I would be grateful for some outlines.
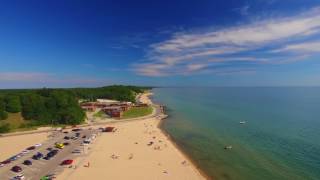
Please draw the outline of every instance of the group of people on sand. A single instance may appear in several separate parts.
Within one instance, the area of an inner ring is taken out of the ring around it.
[[[120,156],[118,155],[112,154],[110,157],[115,160],[120,158]],[[130,153],[128,157],[129,160],[133,159],[134,156],[133,153]]]

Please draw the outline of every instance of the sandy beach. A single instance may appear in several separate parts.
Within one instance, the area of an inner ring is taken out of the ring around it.
[[[34,134],[28,134],[13,136],[4,137],[0,137],[0,161],[7,159],[12,156],[19,153],[23,150],[30,146],[31,146],[37,143],[41,143],[43,142],[47,139],[48,133],[36,133]]]
[[[113,133],[103,133],[98,137],[88,153],[88,155],[77,158],[75,161],[76,168],[67,168],[56,178],[59,180],[76,180],[99,179],[113,179],[122,180],[133,179],[148,180],[153,179],[192,180],[205,179],[205,178],[180,150],[175,147],[175,146],[161,130],[158,126],[161,120],[157,118],[143,119],[145,120],[121,122],[112,125],[118,129]],[[151,95],[150,93],[144,94],[140,97],[140,101],[150,104],[151,100],[147,97]]]

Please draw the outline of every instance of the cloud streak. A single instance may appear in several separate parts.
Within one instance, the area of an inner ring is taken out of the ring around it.
[[[163,76],[191,74],[204,71],[211,69],[214,73],[219,67],[219,72],[223,71],[223,67],[227,67],[231,66],[238,68],[246,64],[251,67],[255,64],[272,64],[270,63],[281,64],[278,62],[272,62],[280,58],[274,58],[280,53],[285,54],[286,58],[290,59],[292,52],[298,53],[301,57],[309,57],[310,53],[320,53],[320,41],[315,41],[311,42],[307,39],[320,36],[320,8],[315,8],[307,12],[299,14],[295,16],[269,19],[264,20],[243,25],[232,26],[219,29],[215,29],[209,28],[200,32],[193,31],[185,32],[176,32],[169,38],[161,42],[151,44],[146,56],[144,60],[132,66],[134,71],[140,75],[149,76]],[[269,58],[261,58],[262,55]],[[222,64],[226,65],[218,67]]]

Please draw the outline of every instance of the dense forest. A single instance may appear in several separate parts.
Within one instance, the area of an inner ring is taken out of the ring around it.
[[[149,88],[145,87],[127,86],[113,85],[115,86],[109,86],[97,88],[81,88],[59,89],[50,89],[46,88],[40,89],[30,89],[8,90],[0,90],[0,120],[4,120],[8,118],[8,113],[14,113],[21,112],[22,117],[26,120],[30,121],[34,125],[61,124],[79,124],[83,122],[85,117],[85,114],[79,105],[79,99],[94,101],[99,98],[105,98],[118,100],[135,102],[136,93],[140,93]],[[3,123],[0,127],[0,132],[8,131],[8,125]]]

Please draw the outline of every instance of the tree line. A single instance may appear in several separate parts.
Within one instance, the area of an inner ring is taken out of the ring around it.
[[[83,122],[85,118],[85,114],[79,104],[79,99],[94,101],[98,98],[102,98],[115,99],[121,101],[128,101],[135,102],[136,93],[140,93],[149,88],[145,87],[127,86],[115,85],[113,86],[109,86],[97,88],[82,88],[60,89],[50,89],[46,88],[40,89],[30,89],[8,90],[0,90],[0,120],[8,119],[8,113],[14,113],[21,112],[21,114],[25,120],[29,120],[34,125],[61,124],[79,124]],[[4,124],[0,128],[6,128]]]

